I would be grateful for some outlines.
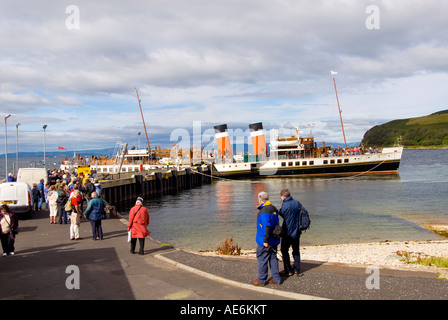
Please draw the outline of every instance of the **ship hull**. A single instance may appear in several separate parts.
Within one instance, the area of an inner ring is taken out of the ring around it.
[[[334,175],[384,174],[398,174],[402,151],[402,147],[398,147],[386,153],[376,154],[370,154],[353,156],[296,159],[274,160],[241,163],[219,164],[214,164],[212,175],[219,177],[243,177],[264,176],[268,177],[273,176],[311,176]]]

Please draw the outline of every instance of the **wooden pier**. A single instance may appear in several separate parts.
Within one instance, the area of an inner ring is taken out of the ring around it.
[[[122,201],[133,200],[140,196],[143,197],[150,195],[162,195],[168,193],[178,192],[184,189],[189,189],[211,183],[211,166],[204,165],[196,167],[173,167],[169,169],[157,169],[157,170],[123,174],[111,180],[101,181],[102,191],[102,198],[108,203],[113,206]]]

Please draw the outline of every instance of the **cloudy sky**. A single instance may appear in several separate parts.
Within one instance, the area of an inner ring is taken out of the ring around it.
[[[119,140],[136,146],[141,131],[141,146],[147,145],[135,88],[139,93],[151,146],[170,145],[179,140],[178,133],[192,132],[194,123],[198,132],[209,133],[214,125],[227,123],[231,129],[247,130],[248,123],[263,122],[265,129],[300,128],[304,134],[311,130],[318,141],[343,141],[331,70],[339,72],[335,77],[348,142],[360,141],[365,131],[374,126],[394,119],[422,116],[448,108],[448,23],[446,17],[448,2],[444,0],[405,0],[383,1],[337,0],[126,0],[90,1],[0,0],[0,115],[2,120],[7,114],[8,152],[15,152],[16,123],[19,123],[19,151],[43,151],[43,125],[47,125],[46,134],[46,151],[56,151],[58,145],[70,150],[113,147]],[[0,138],[4,146],[4,130],[0,130]]]

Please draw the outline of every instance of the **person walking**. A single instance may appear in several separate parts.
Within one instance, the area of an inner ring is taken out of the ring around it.
[[[283,235],[281,239],[281,251],[283,259],[284,271],[285,275],[291,276],[295,274],[298,275],[300,271],[300,250],[299,248],[301,231],[299,228],[300,208],[301,204],[297,200],[293,199],[289,189],[284,189],[279,193],[283,202],[279,212],[279,214],[283,219],[282,229],[283,231]],[[292,247],[292,254],[294,261],[294,265],[291,267],[289,251],[290,247]]]
[[[279,224],[278,211],[276,207],[270,202],[268,193],[263,191],[258,194],[258,200],[259,204],[257,218],[257,224],[256,241],[257,245],[256,254],[258,262],[258,272],[259,274],[257,279],[252,281],[252,284],[256,286],[265,286],[267,281],[268,273],[268,267],[269,265],[272,277],[268,284],[281,284],[281,279],[279,274],[279,270],[277,256],[277,247],[280,242],[280,239],[273,238],[271,234],[275,226]]]
[[[47,181],[44,186],[43,191],[43,202],[45,202],[45,209],[48,210],[49,208],[48,192],[49,192],[51,184],[50,185],[50,181]]]
[[[33,183],[33,187],[31,191],[32,196],[33,200],[33,209],[36,214],[39,209],[39,199],[41,196],[41,194],[38,188],[36,183]]]
[[[98,198],[101,198],[102,194],[102,188],[101,184],[100,184],[98,179],[96,179],[98,178],[94,179],[95,192],[97,193]]]
[[[92,235],[94,241],[98,238],[103,241],[103,232],[101,222],[105,217],[105,209],[104,211],[106,205],[104,201],[100,198],[96,192],[91,192],[91,198],[86,209],[83,214],[85,218],[89,220],[91,224],[92,230]]]
[[[57,200],[57,209],[59,218],[58,219],[59,224],[63,224],[61,223],[67,224],[67,214],[65,208],[65,206],[68,200],[68,197],[64,189],[63,189],[59,192]]]
[[[82,194],[80,193],[78,189],[74,189],[70,198],[72,207],[73,208],[72,212],[70,216],[70,239],[73,240],[79,240],[80,238],[79,228],[80,228],[81,205],[82,201]]]
[[[15,237],[18,232],[18,217],[13,213],[12,213],[7,205],[2,205],[0,208],[0,239],[3,251],[3,256],[5,257],[8,255],[14,255],[15,247]]]
[[[146,228],[149,224],[150,217],[147,209],[143,205],[144,200],[140,197],[138,197],[134,206],[130,211],[129,216],[129,221],[127,231],[131,233],[131,245],[130,252],[134,255],[135,251],[137,239],[139,239],[139,254],[142,255],[144,254],[144,249],[145,239],[151,232]]]
[[[51,224],[55,224],[58,222],[56,221],[58,212],[57,206],[58,194],[54,185],[52,185],[49,189],[49,190],[46,197],[48,201],[50,212],[49,214],[50,218],[50,222]]]
[[[37,185],[37,189],[39,190],[39,194],[38,205],[38,209],[41,210],[42,208],[42,204],[44,200],[44,179],[41,179],[39,183]]]

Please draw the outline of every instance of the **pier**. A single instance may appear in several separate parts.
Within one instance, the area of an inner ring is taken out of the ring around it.
[[[168,193],[175,193],[185,189],[189,189],[211,183],[211,166],[202,165],[197,167],[179,167],[175,166],[163,169],[159,168],[149,171],[145,171],[130,173],[115,174],[112,180],[101,181],[102,191],[102,198],[112,206],[119,202],[128,200],[132,200],[139,196],[145,197],[151,195],[162,195]]]

